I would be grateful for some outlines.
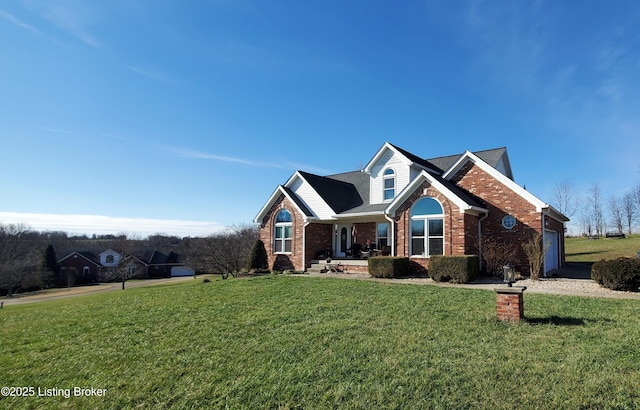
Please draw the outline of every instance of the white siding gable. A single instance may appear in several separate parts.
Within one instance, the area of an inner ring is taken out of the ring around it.
[[[307,207],[315,213],[318,218],[323,219],[331,219],[336,214],[326,203],[314,189],[311,185],[298,175],[288,184],[288,188],[292,190],[303,202]]]
[[[113,267],[118,265],[122,258],[122,256],[117,252],[111,249],[108,249],[99,254],[100,263],[102,266]],[[110,255],[114,259],[109,258]]]
[[[388,169],[393,169],[395,176],[395,195],[397,196],[409,183],[412,176],[411,168],[406,158],[402,155],[390,149],[386,149],[384,153],[370,167],[371,184],[370,189],[370,204],[384,203],[384,198],[383,194],[384,186],[384,172]]]

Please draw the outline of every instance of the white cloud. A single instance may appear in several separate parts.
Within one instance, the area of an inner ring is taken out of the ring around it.
[[[0,17],[11,22],[17,26],[26,30],[30,31],[35,34],[39,34],[39,31],[33,27],[19,20],[12,15],[2,10],[0,10]]]
[[[225,162],[235,163],[254,167],[273,168],[295,170],[302,170],[322,174],[328,174],[328,171],[320,168],[287,161],[280,161],[266,162],[250,160],[236,157],[225,156],[199,151],[169,146],[165,146],[165,149],[176,155],[187,158],[211,160]]]
[[[113,217],[101,215],[74,215],[39,213],[0,212],[0,223],[7,224],[14,224],[19,223],[24,224],[37,231],[62,231],[73,235],[78,234],[119,234],[123,233],[143,237],[159,233],[181,237],[188,236],[205,236],[223,231],[227,228],[215,222],[185,220]]]

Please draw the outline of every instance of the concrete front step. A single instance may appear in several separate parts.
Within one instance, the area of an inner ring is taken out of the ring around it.
[[[310,268],[306,269],[308,273],[325,273],[331,270],[334,271],[349,273],[368,273],[368,264],[367,260],[333,260],[329,263],[323,261],[313,260]]]

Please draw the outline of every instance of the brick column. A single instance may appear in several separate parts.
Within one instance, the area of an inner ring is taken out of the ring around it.
[[[523,293],[526,287],[506,287],[504,288],[496,288],[495,290],[497,294],[497,320],[504,321],[517,322],[524,319],[524,312]]]

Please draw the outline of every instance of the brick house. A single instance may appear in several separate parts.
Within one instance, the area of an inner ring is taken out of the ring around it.
[[[279,185],[253,221],[260,226],[260,236],[266,247],[270,266],[277,270],[291,269],[305,270],[329,251],[333,259],[357,258],[356,251],[369,240],[384,254],[409,257],[414,270],[427,269],[430,255],[481,255],[478,244],[487,238],[514,244],[519,253],[514,263],[519,272],[528,273],[528,263],[521,246],[530,239],[534,231],[541,233],[550,246],[544,261],[544,275],[564,264],[564,225],[569,219],[514,182],[506,147],[428,159],[421,158],[389,143],[385,143],[362,170],[326,176],[320,176],[301,171],[295,172],[284,185]]]
[[[152,278],[163,278],[172,276],[177,268],[184,268],[180,255],[172,251],[165,253],[152,248],[137,249],[133,254],[123,258],[121,254],[109,248],[105,250],[90,250],[74,251],[61,258],[58,262],[63,272],[74,272],[77,283],[108,282],[121,279],[121,270],[125,268],[128,278],[137,278],[141,279]]]

